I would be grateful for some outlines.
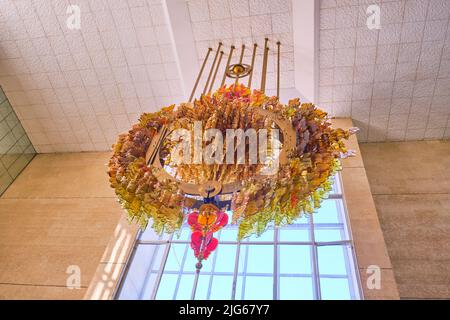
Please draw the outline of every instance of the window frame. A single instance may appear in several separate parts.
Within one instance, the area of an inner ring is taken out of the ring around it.
[[[335,192],[328,196],[327,200],[339,200],[338,215],[344,220],[336,224],[326,224],[330,227],[340,227],[347,236],[343,240],[329,241],[316,241],[315,231],[320,230],[315,228],[314,219],[314,214],[308,216],[308,222],[310,241],[279,241],[280,227],[274,227],[274,239],[270,241],[251,241],[247,239],[242,241],[220,241],[219,250],[221,245],[236,245],[235,264],[234,263],[232,290],[230,300],[236,300],[237,281],[239,276],[247,276],[246,271],[239,273],[239,260],[241,256],[241,249],[255,245],[270,245],[274,247],[273,260],[273,300],[280,300],[280,283],[281,278],[279,270],[279,258],[280,246],[291,245],[309,246],[310,250],[312,266],[311,274],[303,276],[312,278],[313,300],[322,300],[321,285],[321,278],[347,278],[352,299],[359,300],[364,298],[356,255],[346,203],[343,193],[342,177],[338,172],[335,177]],[[188,244],[190,240],[178,240],[174,234],[155,240],[142,240],[143,231],[139,231],[131,253],[124,269],[119,279],[119,283],[113,299],[121,299],[121,293],[132,261],[139,246],[151,245],[163,250],[159,267],[156,274],[155,284],[149,295],[144,296],[149,279],[153,273],[153,265],[155,261],[155,252],[153,252],[150,266],[146,271],[145,282],[140,291],[139,299],[145,299],[156,300],[163,274],[174,274],[178,275],[176,287],[173,296],[175,300],[182,276],[193,274],[195,278],[191,296],[191,300],[195,295],[198,282],[198,278],[193,271],[183,271],[187,255],[191,253],[188,245],[185,249],[179,271],[166,271],[165,267],[173,244]],[[346,255],[345,262],[347,274],[342,276],[332,275],[321,275],[319,269],[319,247],[341,246]],[[213,271],[209,272],[201,271],[201,274],[210,274],[208,298],[210,295],[212,279],[216,275],[220,276],[220,272]],[[213,269],[217,255],[213,253],[212,257]],[[303,277],[300,273],[294,277]],[[227,275],[232,274],[228,271]]]

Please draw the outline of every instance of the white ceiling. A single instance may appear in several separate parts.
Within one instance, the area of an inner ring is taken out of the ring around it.
[[[321,0],[320,16],[320,104],[336,116],[351,116],[356,124],[362,129],[359,135],[360,141],[395,141],[450,138],[450,10],[450,0],[345,0]],[[366,25],[368,4],[378,4],[381,9],[381,30],[370,30]]]
[[[242,42],[247,46],[245,62],[250,63],[252,43],[259,43],[254,87],[259,87],[263,40],[267,35],[271,40],[271,55],[268,72],[268,92],[273,94],[275,87],[275,41],[280,40],[282,44],[281,76],[282,98],[297,95],[294,78],[294,52],[292,0],[0,0],[0,82],[38,152],[96,151],[107,150],[119,134],[136,122],[140,113],[156,110],[165,105],[185,100],[208,47],[216,48],[218,41],[223,41],[225,55],[233,43],[237,48],[233,56],[237,59]],[[363,0],[322,0],[320,11],[320,81],[320,105],[335,116],[351,116],[362,129],[360,136],[364,141],[407,140],[450,137],[450,33],[449,29],[450,1],[444,0],[367,1]],[[368,30],[364,23],[367,3],[380,3],[382,10],[382,28],[380,32]],[[66,25],[66,10],[70,3],[79,5],[81,9],[81,30],[69,30]],[[222,67],[227,59],[223,56]],[[220,82],[222,70],[216,84]]]
[[[169,28],[161,1],[85,0],[71,1],[81,8],[81,30],[69,30],[66,25],[68,0],[1,0],[0,5],[0,82],[38,152],[91,151],[108,150],[118,134],[129,129],[143,111],[156,111],[161,106],[184,100],[173,47],[169,33]]]

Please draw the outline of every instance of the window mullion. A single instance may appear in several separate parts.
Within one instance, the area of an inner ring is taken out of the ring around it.
[[[171,234],[169,241],[169,242],[166,247],[163,255],[161,263],[160,268],[158,271],[157,277],[153,291],[151,296],[151,300],[155,300],[164,271],[168,256],[171,246],[171,241],[173,238],[173,234]]]
[[[245,248],[245,254],[243,270],[242,275],[242,286],[241,295],[241,299],[244,300],[245,296],[245,287],[247,274],[247,270],[249,251],[250,245],[246,245]]]
[[[355,282],[353,287],[357,286],[357,293],[359,299],[364,299],[364,295],[363,293],[361,277],[359,271],[359,267],[356,255],[355,247],[354,246],[353,235],[352,231],[345,197],[344,196],[342,178],[340,173],[337,173],[336,176],[338,186],[342,193],[341,196],[341,204],[340,209],[342,210],[345,227],[345,231],[347,232],[350,243],[349,243],[351,251],[351,255],[352,261],[350,262],[354,270],[354,275],[351,282]]]
[[[310,226],[311,238],[313,244],[311,249],[312,251],[313,277],[314,289],[314,293],[315,299],[320,300],[321,300],[320,280],[318,264],[318,254],[317,245],[315,240],[314,225],[313,217],[312,213],[309,217]]]
[[[279,230],[278,226],[275,226],[274,229],[274,276],[273,299],[275,300],[279,300],[279,263],[278,250],[279,252],[278,243],[278,238]]]
[[[189,247],[190,246],[186,244],[182,259],[179,271],[175,289],[174,291],[173,298],[175,301],[178,292],[179,286],[183,273],[183,271],[187,256]]]
[[[241,247],[241,243],[242,242],[238,241],[236,251],[235,263],[233,275],[232,292],[231,296],[231,300],[235,300],[236,292],[237,280],[239,265],[240,251]]]
[[[209,281],[207,295],[207,300],[211,299],[210,298],[212,285],[214,276],[215,269],[217,257],[218,253],[219,255],[220,250],[219,246],[215,251],[211,267],[211,275]],[[219,238],[220,240],[220,237]]]
[[[277,244],[280,245],[311,245],[315,244],[311,241],[278,241]],[[334,241],[325,241],[317,243],[316,244],[319,246],[329,245],[333,245],[348,244],[352,242],[351,240],[338,240]],[[275,243],[272,241],[248,241],[245,245],[272,245]],[[150,241],[146,242],[141,242],[136,244],[141,245],[150,245],[165,244],[169,243],[168,241],[160,242],[153,242]],[[171,241],[172,244],[190,244],[190,242],[182,241]],[[221,245],[237,245],[237,242],[222,242]]]
[[[133,248],[131,254],[128,259],[126,263],[125,269],[122,272],[119,278],[119,284],[114,294],[114,298],[115,300],[119,298],[120,294],[121,291],[124,285],[125,280],[130,268],[131,263],[133,260],[136,254],[138,246],[139,245],[135,242],[133,246]],[[138,237],[140,236],[139,234]]]
[[[139,298],[142,299],[142,297],[146,287],[147,287],[149,279],[152,273],[153,268],[156,258],[157,255],[160,248],[160,245],[155,245],[152,255],[150,265],[146,273],[146,275],[144,279],[144,285],[143,285],[139,294]]]

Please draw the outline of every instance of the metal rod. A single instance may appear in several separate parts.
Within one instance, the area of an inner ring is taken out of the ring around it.
[[[201,271],[197,269],[195,273],[194,283],[193,286],[191,294],[191,300],[195,300],[196,291],[197,289],[198,283],[200,272]]]
[[[208,93],[212,93],[211,92],[213,88],[218,71],[224,53],[222,50],[220,53],[218,62],[216,67],[215,70],[211,83],[209,88]]]
[[[251,66],[250,75],[249,73],[248,87],[250,90],[252,81],[253,76],[253,72],[255,60],[257,47],[257,43],[254,44],[254,45],[252,57]]]
[[[241,53],[239,61],[239,64],[242,64],[244,54],[245,50],[245,44],[243,44],[242,47]],[[236,87],[239,81],[239,74],[236,74],[235,87]]]
[[[214,68],[217,61],[220,50],[220,49],[222,46],[222,42],[219,42],[219,43],[215,56],[213,63],[210,70],[206,84],[204,89],[203,94],[206,94],[207,90],[208,87],[211,79]]]
[[[162,135],[160,135],[154,150],[150,157],[149,156],[148,164],[153,164],[155,160],[162,143],[164,140],[168,131],[168,129],[165,125],[162,127],[161,134]]]
[[[221,85],[221,87],[224,86],[227,74],[228,68],[229,68],[235,46],[233,44],[230,49],[230,51],[228,57],[227,63],[223,77]]]
[[[201,269],[202,267],[202,259],[198,259],[198,261],[196,265],[196,272],[193,287],[191,293],[191,300],[194,300],[195,298],[199,278]],[[205,245],[205,238],[202,238],[200,246],[200,252],[202,252]],[[182,268],[184,267],[184,263],[183,262]],[[185,247],[188,248],[188,245]],[[175,296],[174,299],[175,301]]]
[[[264,52],[263,65],[261,81],[261,87],[260,89],[262,93],[265,93],[266,79],[267,68],[268,54],[269,50],[268,45],[268,38],[266,38],[265,41]]]
[[[196,90],[201,77],[208,59],[210,54],[212,50],[212,48],[208,48],[208,51],[203,62],[202,66],[200,70],[197,78],[193,89],[189,99],[189,102],[191,102]]]
[[[280,49],[281,43],[279,40],[277,43],[277,97],[279,100],[280,96]]]
[[[244,43],[242,46],[241,53],[239,61],[239,64],[242,64],[245,50],[246,47]]]

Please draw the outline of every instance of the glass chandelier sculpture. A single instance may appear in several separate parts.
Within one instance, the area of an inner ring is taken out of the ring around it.
[[[202,263],[219,244],[213,234],[229,223],[226,212],[232,210],[231,223],[238,225],[238,238],[242,239],[252,234],[261,235],[272,221],[277,226],[293,223],[301,214],[312,214],[331,189],[334,175],[340,168],[340,159],[354,154],[347,150],[343,141],[356,131],[356,127],[348,131],[332,128],[327,114],[310,103],[300,103],[299,98],[284,104],[279,101],[280,87],[280,45],[277,41],[277,96],[269,97],[265,95],[269,46],[265,39],[261,83],[259,90],[251,90],[257,44],[253,45],[251,64],[243,64],[245,45],[236,64],[231,63],[235,47],[231,46],[221,84],[217,90],[213,92],[218,72],[224,53],[219,42],[201,97],[192,102],[209,57],[213,50],[209,47],[188,102],[162,108],[159,112],[142,114],[139,121],[127,133],[121,134],[113,148],[114,153],[109,163],[109,174],[111,185],[128,214],[129,222],[138,222],[144,230],[150,221],[157,233],[173,233],[180,229],[186,221],[191,227],[191,246],[197,259],[197,275],[202,267]],[[234,83],[227,87],[225,81],[227,77],[234,79]],[[246,85],[239,82],[246,76],[248,80]]]

